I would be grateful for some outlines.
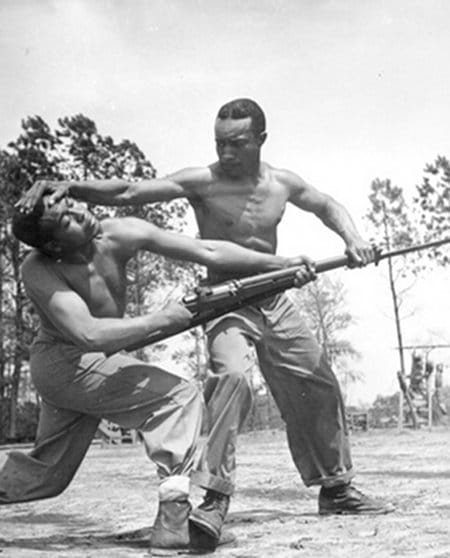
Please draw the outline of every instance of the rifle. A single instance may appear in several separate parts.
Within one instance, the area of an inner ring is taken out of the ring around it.
[[[125,348],[128,352],[162,340],[237,310],[244,306],[260,302],[295,286],[296,274],[302,267],[294,266],[288,268],[224,282],[213,286],[200,286],[195,289],[193,294],[183,297],[182,302],[193,315],[192,319],[189,325],[170,331],[156,331],[144,341],[137,343]],[[384,252],[376,250],[376,257],[373,263],[377,265],[381,260],[450,243],[450,237],[440,240]],[[316,273],[321,273],[350,265],[351,261],[347,254],[326,259],[316,262],[314,267]]]

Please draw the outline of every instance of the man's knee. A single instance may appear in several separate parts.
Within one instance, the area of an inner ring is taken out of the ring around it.
[[[72,477],[70,478],[63,478],[55,480],[53,486],[46,486],[44,493],[42,498],[52,498],[57,496],[64,492],[68,487],[72,481]]]
[[[241,393],[241,394],[252,398],[252,394],[253,392],[249,374],[245,371],[239,370],[230,370],[227,374],[228,382],[233,388]]]
[[[214,399],[219,398],[222,402],[239,399],[241,401],[247,400],[250,406],[252,399],[252,389],[249,377],[244,370],[235,368],[227,368],[218,373],[210,372],[204,386],[204,394],[207,404],[214,396]]]

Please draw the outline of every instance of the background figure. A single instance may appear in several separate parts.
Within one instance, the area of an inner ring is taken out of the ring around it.
[[[437,406],[442,414],[447,415],[447,409],[445,405],[444,401],[442,401],[442,393],[441,393],[443,385],[443,377],[444,367],[443,363],[436,364],[435,373],[435,390],[434,394]]]
[[[413,393],[418,393],[424,396],[426,389],[426,385],[424,385],[424,369],[423,358],[420,354],[413,352],[412,358],[410,378],[410,388]]]

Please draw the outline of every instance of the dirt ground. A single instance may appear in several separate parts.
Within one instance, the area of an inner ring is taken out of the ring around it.
[[[230,511],[227,527],[237,538],[236,542],[219,548],[213,555],[218,558],[374,558],[394,557],[450,558],[450,430],[437,429],[430,432],[424,429],[419,431],[372,431],[352,434],[353,457],[357,475],[355,482],[360,489],[391,500],[396,506],[396,512],[385,516],[361,517],[321,517],[317,515],[317,487],[307,488],[303,486],[290,460],[283,431],[257,432],[240,436],[238,486]],[[120,538],[121,533],[139,529],[147,533],[156,512],[156,481],[154,467],[148,464],[141,445],[108,446],[93,445],[73,483],[65,493],[54,499],[35,503],[0,507],[0,558],[125,558],[150,557],[145,538]],[[194,503],[198,503],[202,492],[194,491]]]

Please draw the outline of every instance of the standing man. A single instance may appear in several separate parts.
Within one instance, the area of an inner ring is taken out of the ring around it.
[[[101,419],[105,418],[125,428],[140,429],[148,455],[155,462],[160,480],[158,513],[152,532],[152,547],[171,548],[203,548],[205,540],[201,538],[188,501],[190,476],[194,464],[202,414],[202,397],[194,385],[159,367],[118,352],[131,345],[144,343],[156,331],[171,333],[189,324],[192,316],[182,304],[171,304],[161,311],[136,317],[124,317],[126,288],[126,264],[140,250],[147,250],[177,259],[195,261],[219,271],[227,269],[242,270],[248,273],[268,271],[302,263],[304,258],[286,258],[252,251],[228,242],[196,239],[164,231],[143,220],[130,217],[98,221],[85,205],[66,196],[50,205],[48,195],[43,195],[29,212],[17,211],[13,219],[13,232],[18,239],[35,248],[26,257],[22,267],[24,285],[40,319],[39,334],[31,349],[31,375],[42,402],[35,448],[29,455],[12,451],[0,473],[0,505],[28,501],[56,496],[68,486],[87,451]],[[304,265],[297,274],[298,286],[312,278],[314,274]]]
[[[196,477],[208,490],[205,500],[194,513],[207,532],[218,540],[233,488],[235,471],[235,449],[237,434],[251,406],[251,391],[246,372],[251,365],[251,343],[255,346],[261,370],[286,423],[288,443],[294,461],[306,486],[320,485],[319,514],[387,513],[392,507],[368,497],[352,486],[353,471],[344,407],[338,382],[315,339],[305,326],[302,316],[284,293],[216,320],[207,325],[210,360],[215,376],[206,387],[205,394],[208,405],[210,430],[201,473]],[[345,251],[355,266],[363,266],[373,261],[375,256],[373,247],[361,237],[346,209],[330,196],[317,190],[291,171],[275,168],[261,160],[261,149],[267,137],[265,116],[258,104],[249,99],[236,99],[220,107],[215,123],[215,140],[218,160],[207,167],[186,168],[161,179],[150,179],[135,183],[122,180],[95,180],[83,182],[36,183],[24,206],[33,206],[35,196],[48,189],[55,201],[67,192],[80,199],[107,205],[134,205],[187,197],[194,211],[201,237],[205,239],[225,239],[260,252],[275,254],[277,246],[277,227],[288,203],[315,215],[329,228],[341,237],[345,245]],[[227,393],[221,384],[224,375],[239,377],[245,386],[239,392]],[[237,276],[230,269],[223,273],[209,268],[209,281],[213,283]],[[224,478],[222,483],[211,484],[210,473]]]

